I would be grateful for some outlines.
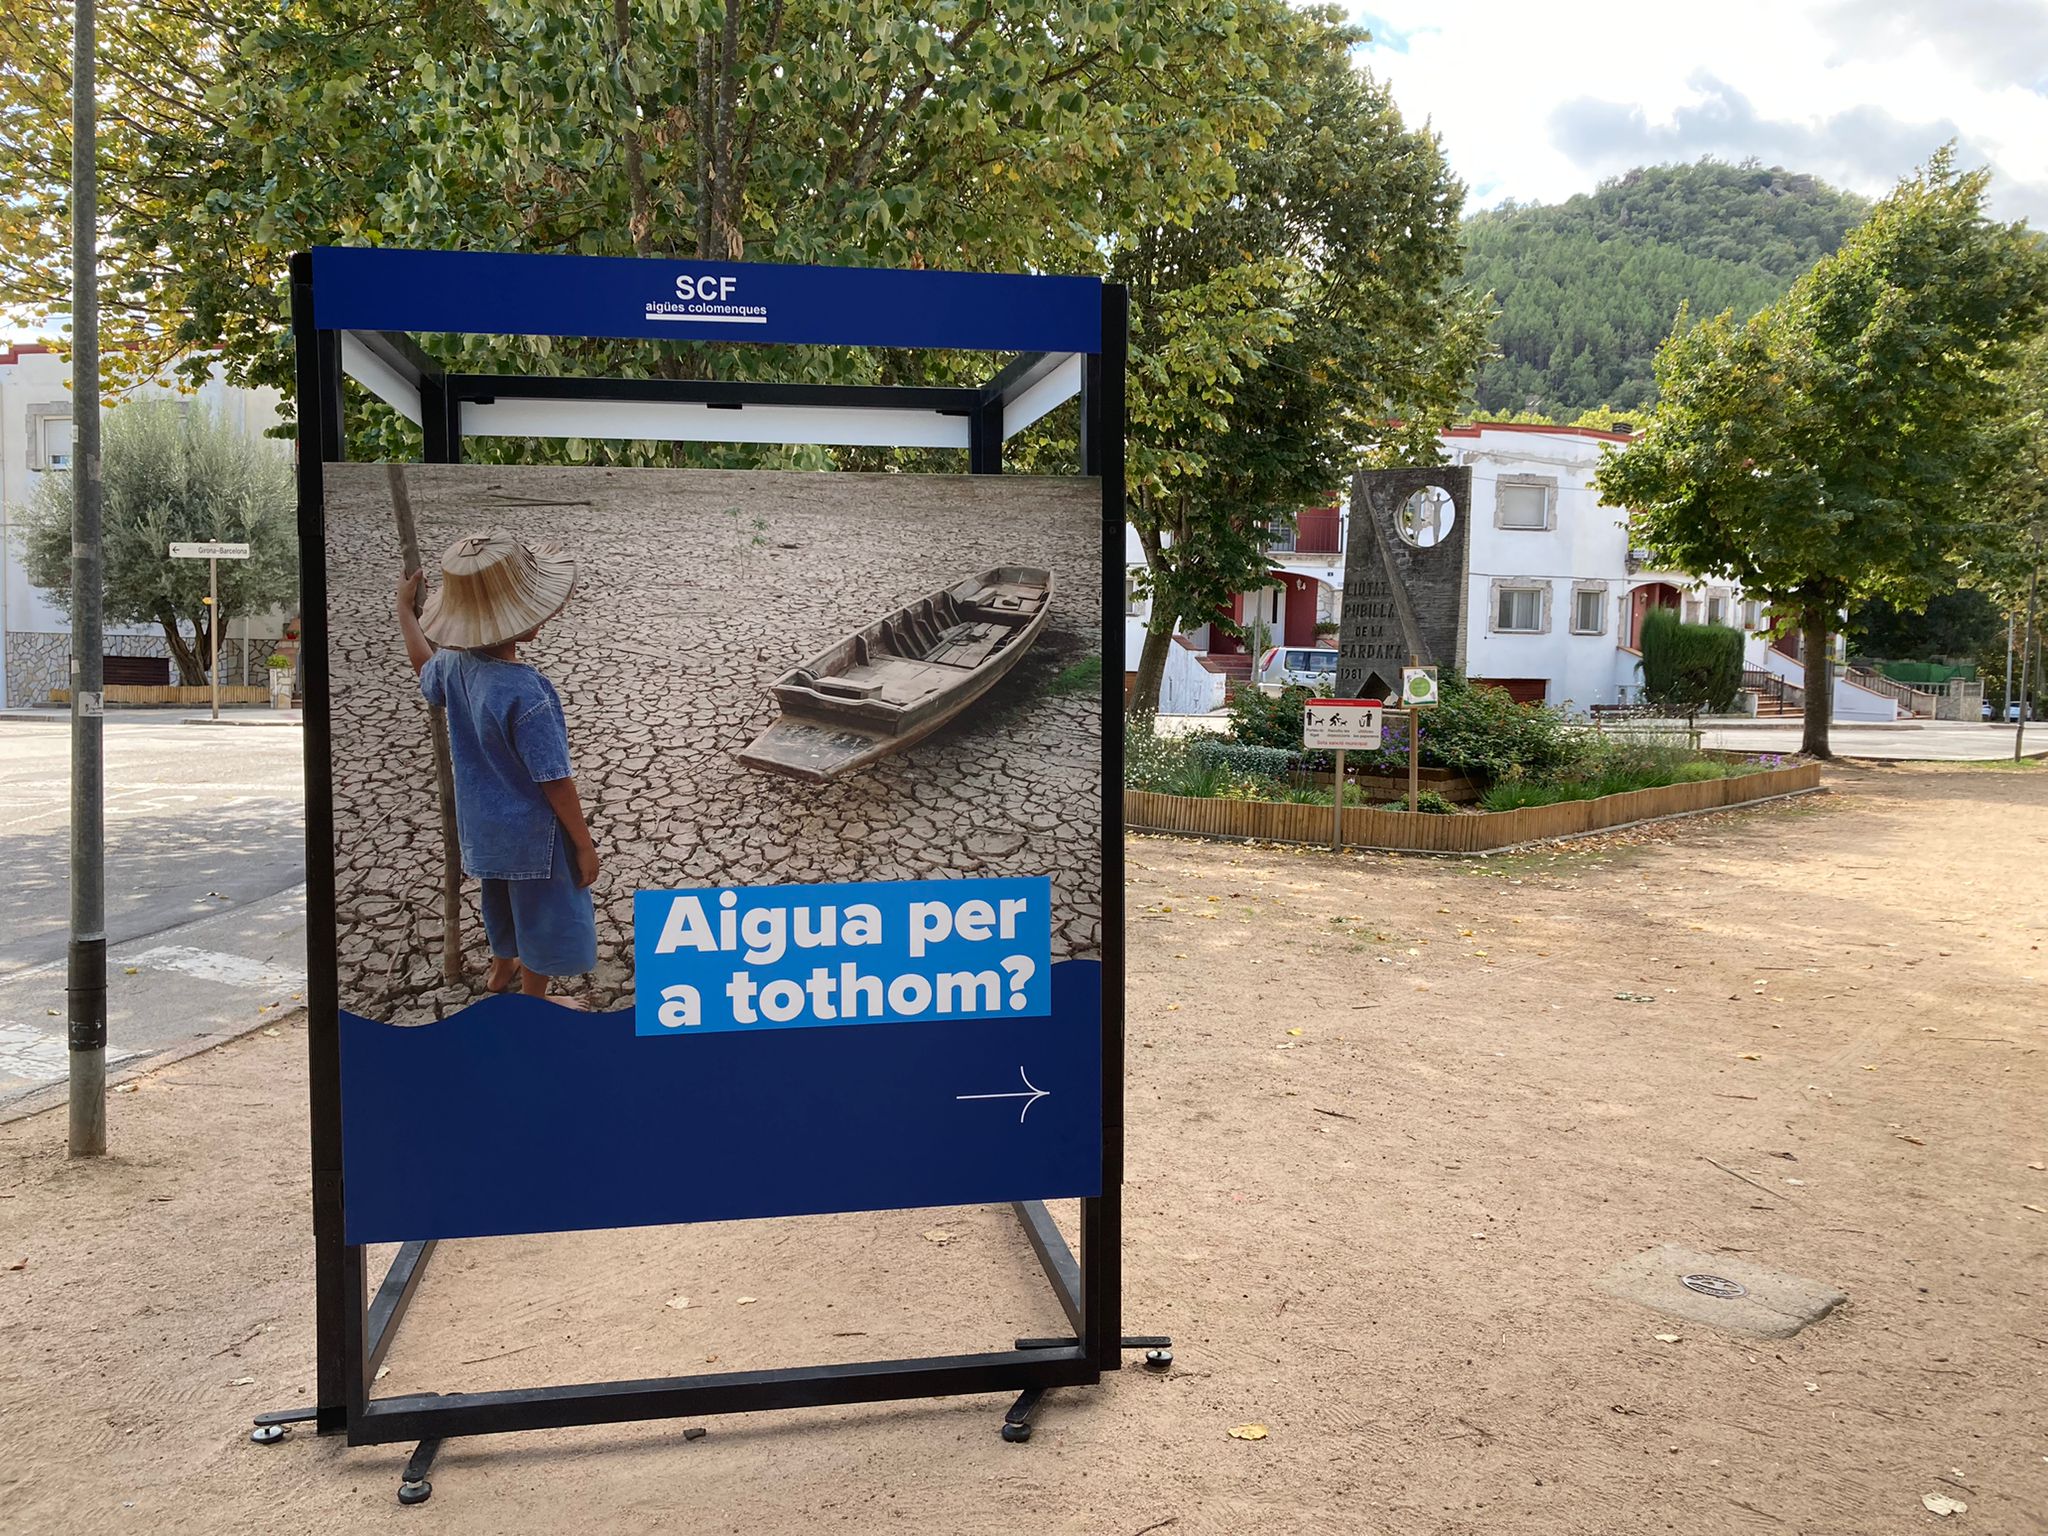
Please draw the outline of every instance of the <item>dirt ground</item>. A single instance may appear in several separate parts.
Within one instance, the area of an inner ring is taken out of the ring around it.
[[[302,1035],[290,1022],[160,1072],[114,1100],[111,1160],[67,1165],[58,1114],[0,1129],[0,1527],[0,1531],[895,1532],[1771,1533],[2048,1530],[2048,806],[2048,769],[1838,769],[1829,794],[1480,862],[1433,861],[1143,839],[1129,845],[1132,932],[1126,1325],[1175,1336],[1176,1368],[1053,1395],[1029,1445],[1001,1443],[995,1397],[712,1420],[693,1443],[671,1424],[450,1442],[423,1509],[393,1501],[407,1446],[353,1449],[300,1432],[268,1449],[245,1439],[251,1412],[307,1400],[312,1348]],[[1058,1321],[1006,1212],[985,1208],[442,1245],[400,1334],[380,1394],[998,1346]],[[1683,1323],[1594,1291],[1601,1271],[1667,1241],[1837,1284],[1851,1302],[1794,1339],[1765,1341]],[[1928,1493],[1969,1505],[1944,1520],[1922,1508]]]

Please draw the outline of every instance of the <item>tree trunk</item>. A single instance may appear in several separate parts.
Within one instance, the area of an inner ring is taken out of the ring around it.
[[[184,639],[179,622],[174,613],[159,611],[157,620],[165,636],[168,650],[178,669],[180,684],[184,686],[203,686],[205,682],[202,662]]]
[[[1801,609],[1802,654],[1804,677],[1804,724],[1801,752],[1820,759],[1832,759],[1829,735],[1832,711],[1832,668],[1828,646],[1833,607],[1825,602],[1809,601]]]
[[[1129,717],[1155,716],[1159,713],[1161,688],[1165,664],[1172,641],[1172,630],[1162,632],[1147,627],[1127,712]]]

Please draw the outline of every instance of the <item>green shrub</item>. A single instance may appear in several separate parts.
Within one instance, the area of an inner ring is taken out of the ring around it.
[[[1416,800],[1416,808],[1419,813],[1444,815],[1456,814],[1456,807],[1438,791],[1430,789],[1419,790]],[[1400,803],[1405,807],[1405,800]]]
[[[1315,694],[1307,686],[1289,685],[1275,695],[1269,695],[1256,685],[1248,684],[1234,690],[1229,701],[1232,740],[1240,743],[1284,749],[1290,752],[1299,752],[1302,746],[1305,702]]]
[[[1252,777],[1278,778],[1294,772],[1300,764],[1301,752],[1276,746],[1224,740],[1212,735],[1201,735],[1189,739],[1187,749],[1189,758],[1194,761],[1219,764],[1237,774]]]
[[[1517,704],[1504,689],[1469,683],[1448,671],[1440,679],[1440,704],[1423,715],[1420,757],[1425,761],[1491,782],[1509,779],[1543,780],[1568,776],[1586,755],[1586,734],[1570,726],[1562,712],[1540,704]]]
[[[1742,684],[1744,636],[1740,630],[1725,625],[1684,623],[1674,609],[1653,608],[1645,615],[1640,637],[1641,659],[1640,666],[1645,694],[1656,707],[1681,717],[1729,710]]]

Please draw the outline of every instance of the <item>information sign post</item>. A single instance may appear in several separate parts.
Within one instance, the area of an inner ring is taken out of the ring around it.
[[[1380,699],[1327,699],[1306,700],[1304,711],[1304,747],[1334,751],[1335,756],[1332,786],[1333,819],[1332,848],[1339,851],[1342,847],[1343,809],[1345,786],[1345,755],[1347,750],[1377,750],[1382,743],[1383,715]]]
[[[210,640],[209,672],[211,689],[211,716],[216,722],[220,717],[219,644],[220,628],[220,610],[218,584],[218,560],[223,559],[245,559],[251,556],[250,544],[238,542],[201,541],[197,542],[173,542],[168,546],[171,558],[188,559],[206,558],[209,563],[209,595],[206,600]]]
[[[1422,711],[1436,704],[1438,697],[1438,679],[1436,667],[1417,665],[1418,659],[1411,655],[1409,666],[1402,670],[1402,696],[1406,709],[1408,724],[1408,767],[1409,785],[1408,809],[1411,815],[1419,811],[1419,747]]]

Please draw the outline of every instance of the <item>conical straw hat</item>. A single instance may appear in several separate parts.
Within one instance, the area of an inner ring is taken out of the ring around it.
[[[495,530],[458,539],[442,553],[440,587],[426,599],[419,619],[423,633],[439,647],[474,648],[496,645],[523,635],[562,610],[577,583],[575,559],[555,546],[531,547],[503,529]]]

